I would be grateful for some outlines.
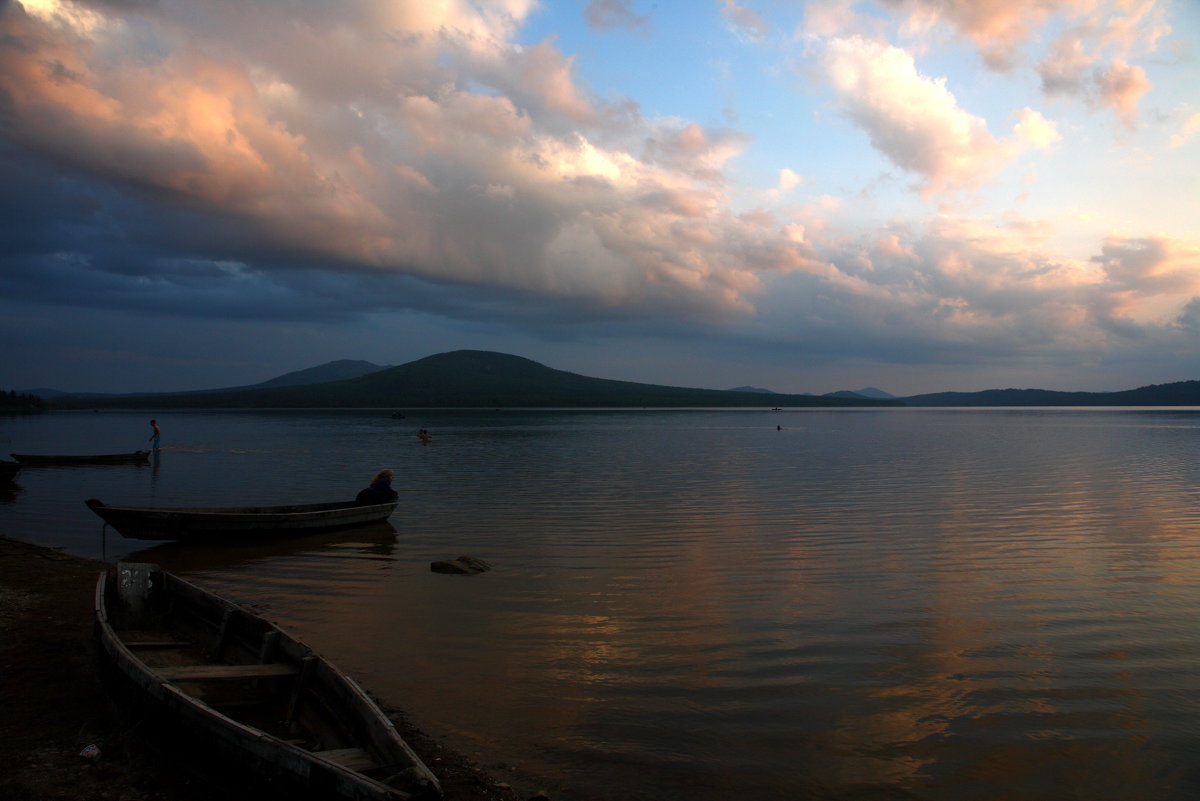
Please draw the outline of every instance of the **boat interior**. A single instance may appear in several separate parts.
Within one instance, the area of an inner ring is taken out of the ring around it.
[[[102,581],[107,622],[128,651],[184,693],[233,721],[266,733],[277,740],[389,785],[411,780],[410,762],[395,750],[370,714],[362,715],[361,690],[338,674],[329,664],[264,619],[161,572],[153,572],[144,581],[122,574],[120,580]]]

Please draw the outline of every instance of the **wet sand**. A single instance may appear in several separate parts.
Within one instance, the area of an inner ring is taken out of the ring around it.
[[[202,759],[183,760],[156,745],[136,711],[118,701],[102,678],[100,652],[93,634],[93,595],[96,579],[105,564],[0,535],[0,721],[0,798],[35,801],[209,801],[216,796],[226,801],[275,801],[258,788],[251,791],[216,774]],[[546,799],[569,801],[569,793],[546,791],[536,778],[523,775],[513,766],[484,765],[430,737],[409,722],[400,710],[385,707],[402,734],[441,780],[446,799]],[[97,746],[100,756],[91,759],[80,755],[87,746]]]

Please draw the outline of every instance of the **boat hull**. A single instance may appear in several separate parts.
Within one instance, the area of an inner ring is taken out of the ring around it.
[[[234,537],[266,537],[285,536],[366,525],[386,520],[395,509],[396,502],[364,505],[351,501],[260,507],[132,507],[110,506],[96,499],[88,499],[86,505],[125,538],[155,540],[204,540]]]
[[[24,465],[71,465],[145,463],[149,461],[152,451],[137,451],[132,453],[88,455],[62,455],[10,454],[13,459]]]
[[[357,683],[299,641],[261,617],[150,564],[121,563],[113,574],[101,573],[95,595],[97,637],[111,665],[183,749],[223,770],[230,763],[269,787],[288,790],[287,797],[334,799],[345,801],[408,801],[440,798],[439,781],[400,736],[386,716]]]

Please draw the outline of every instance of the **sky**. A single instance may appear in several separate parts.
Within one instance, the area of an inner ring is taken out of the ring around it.
[[[897,395],[1010,387],[1105,391],[1200,378],[1200,2],[1192,0],[356,0],[0,0],[0,388],[108,392],[171,391],[245,385],[342,358],[393,365],[460,348],[501,351],[588,376],[720,390],[747,385],[794,393],[877,387]]]

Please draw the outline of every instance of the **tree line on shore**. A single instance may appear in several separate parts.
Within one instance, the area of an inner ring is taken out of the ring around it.
[[[0,391],[0,411],[9,412],[41,412],[46,410],[45,402],[38,396],[21,393],[14,390]]]

